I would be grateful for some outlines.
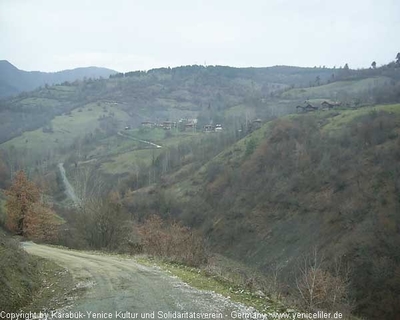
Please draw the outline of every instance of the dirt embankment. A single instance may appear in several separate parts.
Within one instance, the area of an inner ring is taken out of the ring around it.
[[[18,241],[6,236],[0,227],[0,311],[14,311],[30,302],[33,294],[41,287],[41,272],[44,266],[41,260],[28,254],[21,249]]]

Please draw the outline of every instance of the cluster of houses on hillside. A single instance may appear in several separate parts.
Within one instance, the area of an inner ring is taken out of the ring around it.
[[[222,132],[224,129],[223,125],[219,123],[213,124],[209,124],[203,125],[200,129],[197,119],[181,119],[177,121],[170,121],[168,120],[156,122],[150,121],[145,121],[141,122],[141,127],[153,129],[154,128],[160,128],[166,130],[170,130],[175,129],[181,131],[194,132],[201,131],[205,133]],[[238,131],[242,132],[245,128],[246,132],[251,132],[261,127],[263,122],[260,118],[257,118],[252,120],[248,120],[241,130]],[[131,126],[128,126],[124,129],[129,130]]]
[[[182,131],[194,132],[198,130],[198,122],[196,118],[192,119],[181,119],[178,121],[167,121],[169,120],[159,122],[145,121],[142,122],[141,125],[144,128],[161,128],[165,130],[170,130],[176,128]],[[207,132],[219,132],[223,130],[222,124],[209,124],[203,126],[202,131]]]
[[[170,130],[177,127],[177,123],[172,121],[153,122],[149,121],[143,121],[141,124],[142,127],[147,128],[162,128],[166,130]]]
[[[340,102],[336,102],[332,103],[333,102],[324,101],[322,102],[320,107],[311,105],[307,100],[306,102],[305,100],[304,105],[300,105],[296,106],[296,110],[299,111],[306,112],[310,112],[315,111],[320,109],[323,110],[329,109],[328,110],[335,108],[333,107],[338,107],[342,105]]]
[[[158,122],[147,121],[143,121],[141,124],[142,127],[147,128],[161,128],[165,130],[170,130],[174,128],[180,128],[186,131],[189,131],[196,130],[197,123],[197,119],[181,119],[178,121],[171,121],[167,120]]]

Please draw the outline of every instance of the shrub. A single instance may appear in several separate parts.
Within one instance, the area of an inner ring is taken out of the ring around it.
[[[178,223],[169,224],[163,221],[160,217],[153,215],[142,224],[139,229],[144,251],[149,254],[192,266],[199,266],[207,261],[207,256],[204,243],[201,237],[188,228]]]
[[[41,241],[50,242],[56,240],[58,236],[58,230],[61,223],[59,219],[57,219],[55,212],[49,208],[39,203],[34,203],[29,213],[26,217],[26,231],[25,236],[30,239]]]
[[[117,250],[127,242],[128,229],[130,228],[127,213],[118,202],[110,197],[94,198],[86,201],[80,210],[76,227],[78,231],[91,249],[100,249]]]

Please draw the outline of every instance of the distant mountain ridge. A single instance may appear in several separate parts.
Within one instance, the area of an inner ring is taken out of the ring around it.
[[[102,77],[107,78],[111,75],[117,73],[117,71],[105,68],[93,67],[83,67],[74,69],[48,73],[47,72],[33,71],[30,72],[21,70],[16,67],[6,60],[0,60],[0,97],[5,97],[14,95],[24,91],[30,91],[46,84],[50,85],[60,83],[67,81],[71,81],[80,80],[84,78],[98,78]]]

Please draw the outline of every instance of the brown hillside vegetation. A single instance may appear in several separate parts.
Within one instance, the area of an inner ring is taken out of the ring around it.
[[[53,240],[57,235],[57,228],[60,223],[57,219],[53,211],[41,201],[40,191],[34,183],[28,180],[23,170],[15,174],[12,186],[6,192],[7,197],[6,208],[6,212],[7,216],[6,221],[6,225],[9,230],[16,234],[21,235],[29,239],[42,240]]]
[[[383,315],[388,319],[395,319],[399,313],[400,273],[400,258],[398,249],[400,245],[400,153],[399,120],[397,113],[383,111],[379,109],[366,112],[324,112],[311,115],[290,116],[267,123],[264,127],[220,154],[189,179],[162,186],[144,197],[140,191],[133,195],[131,206],[138,215],[144,215],[149,208],[165,216],[174,216],[184,221],[188,226],[199,228],[210,239],[213,249],[266,271],[273,265],[279,265],[282,272],[280,281],[289,285],[288,293],[299,294],[296,285],[300,261],[316,246],[324,257],[323,270],[329,270],[331,274],[316,272],[324,279],[332,279],[334,260],[341,259],[343,265],[350,267],[351,272],[340,277],[349,276],[351,297],[356,303],[356,313],[375,319]]]
[[[14,178],[13,184],[6,193],[7,197],[6,210],[7,208],[7,218],[6,225],[9,230],[21,235],[26,235],[28,227],[27,221],[27,217],[30,213],[32,205],[40,200],[40,193],[36,185],[27,179],[26,175],[23,171],[19,171]]]
[[[192,266],[198,266],[205,263],[207,259],[207,256],[204,244],[201,238],[195,233],[188,228],[176,223],[166,224],[160,217],[153,215],[142,224],[139,229],[139,233],[142,241],[144,251],[149,254]]]

